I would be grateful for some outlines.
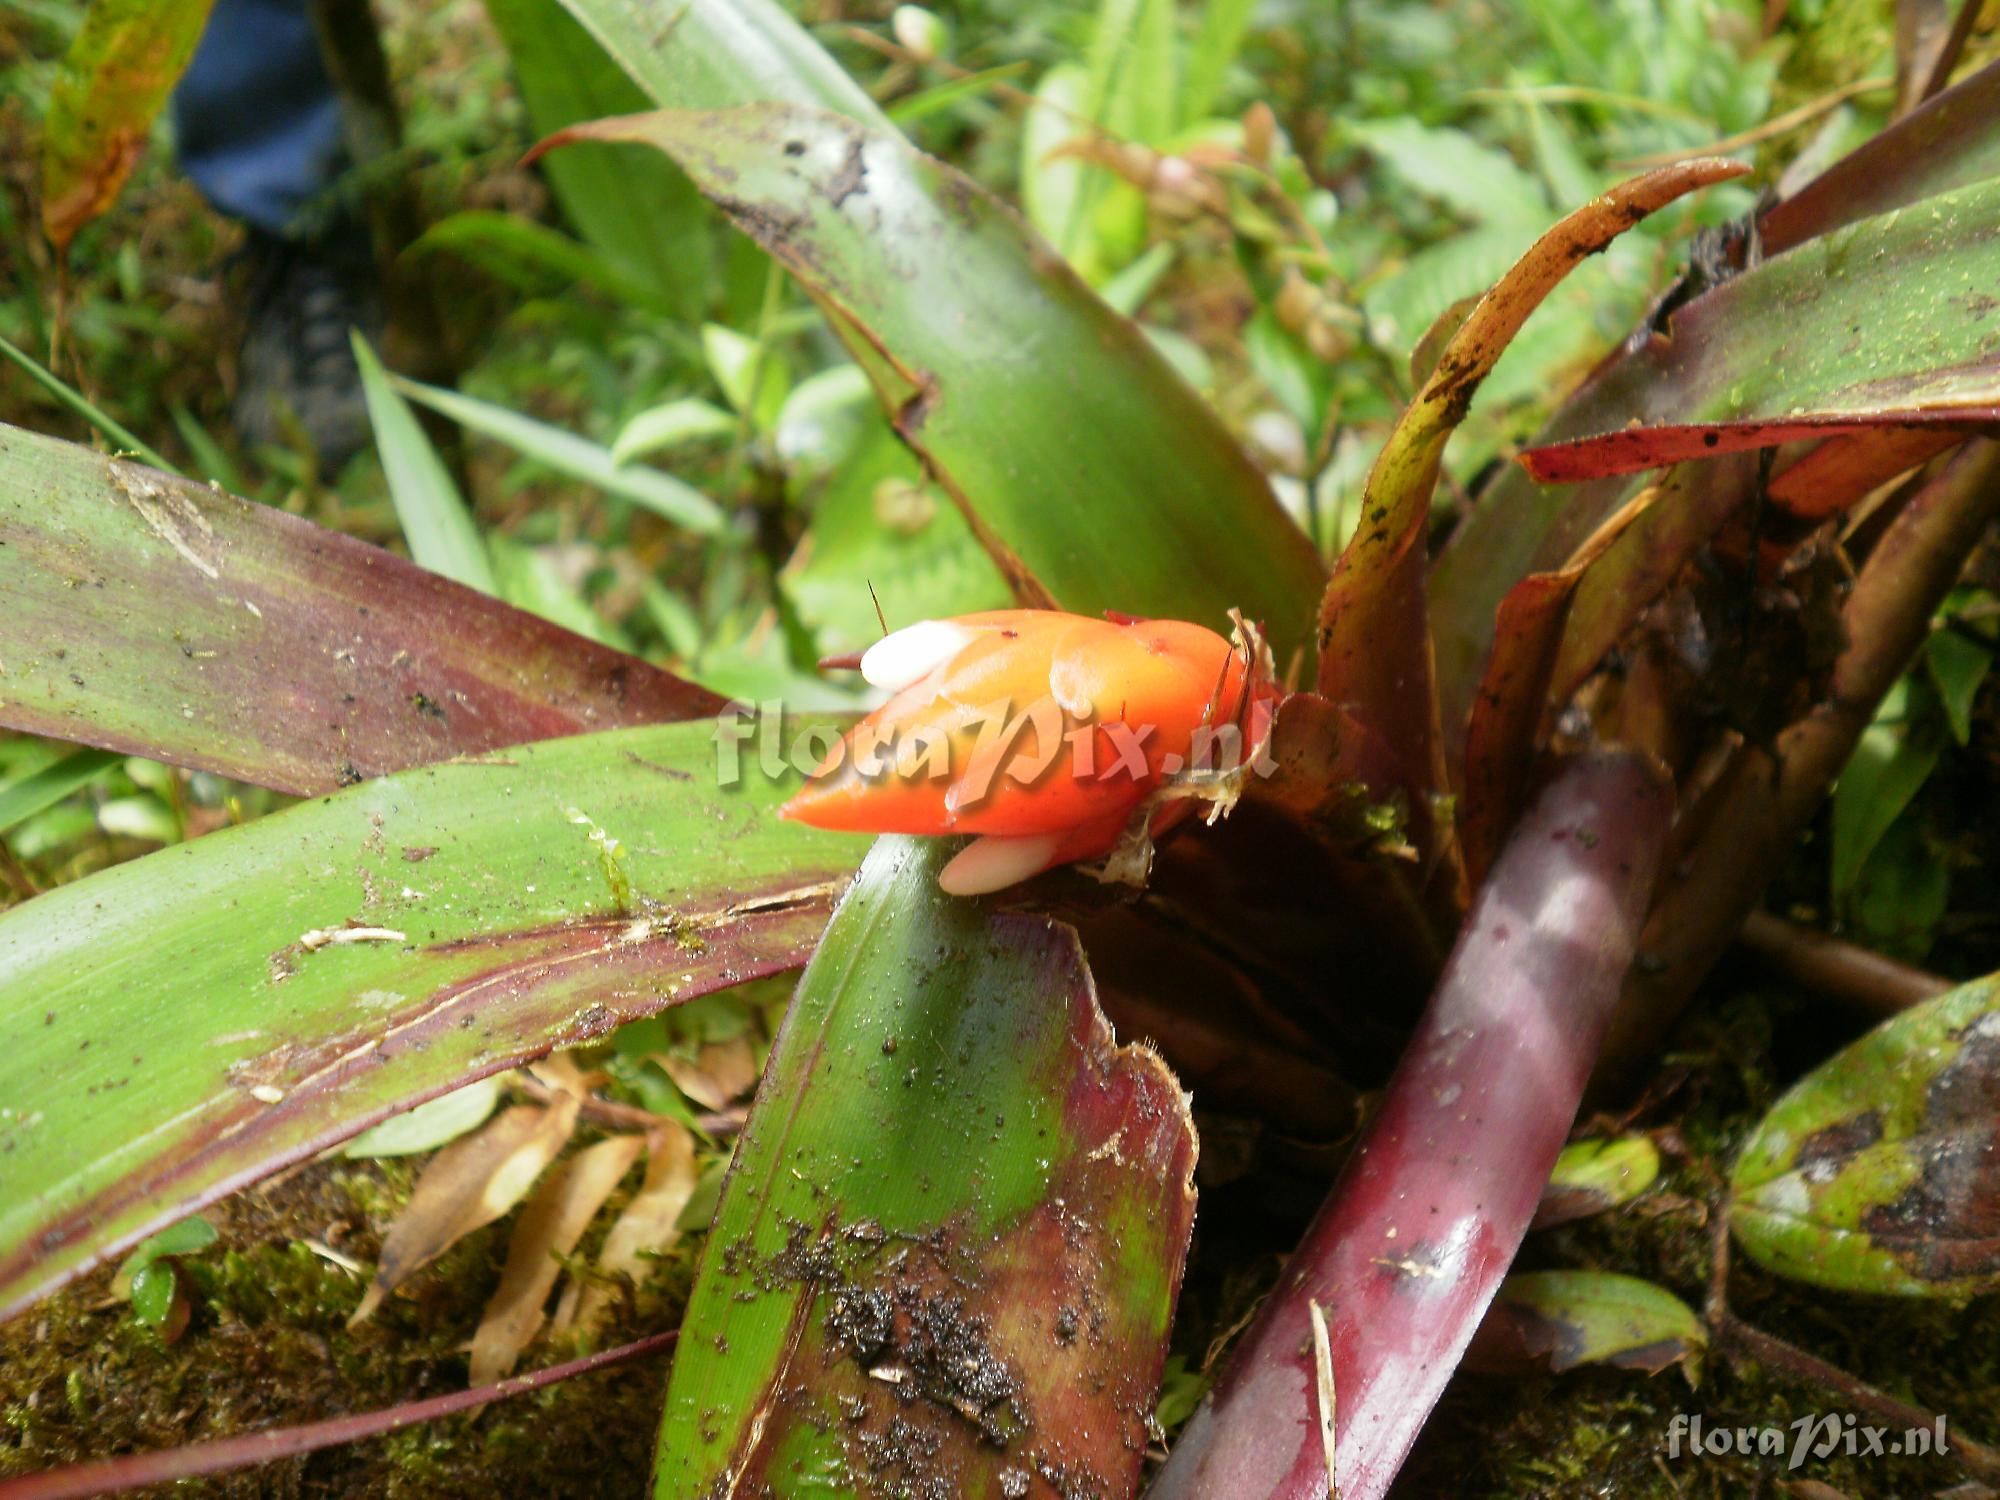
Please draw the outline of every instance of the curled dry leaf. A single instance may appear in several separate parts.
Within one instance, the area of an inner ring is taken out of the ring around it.
[[[504,1378],[544,1323],[546,1301],[562,1268],[558,1257],[570,1253],[598,1211],[636,1161],[645,1143],[640,1135],[611,1136],[577,1154],[547,1180],[526,1207],[514,1229],[501,1279],[473,1338],[469,1379],[474,1387]]]
[[[367,1320],[382,1300],[422,1267],[466,1235],[498,1219],[517,1204],[573,1134],[581,1102],[580,1093],[559,1092],[547,1108],[525,1105],[510,1107],[481,1130],[451,1143],[434,1158],[418,1179],[410,1199],[384,1241],[375,1276],[348,1326]]]
[[[703,1044],[694,1059],[661,1052],[652,1056],[686,1097],[705,1110],[720,1111],[750,1091],[757,1081],[758,1069],[755,1053],[746,1037],[740,1036],[723,1041]]]
[[[573,1281],[565,1292],[550,1331],[560,1334],[575,1324],[588,1330],[598,1325],[614,1305],[613,1281],[621,1277],[635,1284],[644,1278],[647,1260],[670,1249],[681,1235],[679,1220],[694,1191],[698,1178],[691,1133],[677,1121],[666,1121],[646,1136],[648,1160],[644,1184],[610,1228],[596,1262],[599,1275],[586,1283]]]
[[[1722,160],[1697,159],[1636,177],[1567,216],[1543,236],[1468,313],[1439,354],[1435,367],[1388,439],[1365,485],[1362,523],[1338,561],[1320,607],[1318,692],[1350,711],[1402,757],[1400,787],[1416,803],[1445,788],[1444,749],[1427,619],[1425,525],[1446,442],[1467,412],[1478,388],[1535,308],[1576,265],[1651,213],[1694,189],[1741,175],[1747,169]]]

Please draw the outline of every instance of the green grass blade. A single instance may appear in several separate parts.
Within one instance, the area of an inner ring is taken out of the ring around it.
[[[424,567],[454,581],[496,597],[499,592],[489,556],[471,514],[443,462],[367,341],[357,331],[352,339],[372,427],[392,499],[413,559]]]
[[[0,834],[65,798],[94,780],[106,770],[122,760],[122,756],[102,750],[86,749],[72,752],[54,763],[0,785]]]
[[[151,466],[171,474],[179,473],[178,469],[112,417],[8,340],[0,336],[0,352],[61,404],[107,437],[120,451],[132,454]]]
[[[720,534],[726,523],[722,512],[712,500],[678,479],[652,468],[621,466],[609,448],[552,425],[464,394],[393,376],[389,380],[396,391],[475,431],[551,468],[643,506],[670,521],[702,535]]]

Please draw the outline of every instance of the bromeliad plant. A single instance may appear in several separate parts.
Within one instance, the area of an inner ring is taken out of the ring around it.
[[[1610,1089],[1651,1046],[1758,898],[2000,505],[2000,71],[1930,101],[1759,217],[1564,403],[1524,462],[1492,483],[1432,556],[1439,465],[1481,384],[1540,301],[1581,261],[1684,195],[1744,174],[1697,158],[1616,186],[1557,223],[1477,302],[1424,339],[1417,391],[1368,475],[1352,537],[1328,567],[1220,420],[1125,318],[987,191],[914,149],[866,94],[766,0],[701,0],[662,16],[615,0],[564,0],[656,109],[562,129],[547,158],[638,142],[661,152],[810,296],[991,566],[860,660],[897,697],[857,728],[850,715],[805,720],[859,759],[889,730],[932,729],[970,761],[941,782],[800,786],[794,770],[715,774],[721,699],[704,688],[490,597],[504,587],[403,400],[415,399],[715,537],[717,567],[739,565],[712,504],[653,470],[429,387],[396,385],[362,351],[410,542],[462,582],[166,472],[13,429],[0,436],[0,718],[15,729],[222,774],[304,800],[244,825],[98,873],[0,917],[0,1308],[13,1313],[248,1181],[311,1156],[428,1099],[712,991],[804,966],[711,1222],[666,1396],[656,1471],[661,1496],[738,1492],[1136,1493],[1195,1207],[1180,1042],[1217,1027],[1274,1053],[1300,1047],[1366,1081],[1371,1050],[1402,1060],[1278,1290],[1242,1338],[1151,1491],[1162,1496],[1383,1494],[1495,1295],[1594,1074]],[[1958,1294],[1993,1284],[1991,1242],[1939,1259],[1990,1166],[1873,1219],[1909,1183],[1871,1158],[1835,1193],[1784,1192],[1797,1138],[1769,1126],[1738,1176],[1745,1245],[1789,1273],[1845,1244],[1843,1285]],[[1159,981],[1146,1023],[1162,1052],[1116,1046],[1080,939],[1119,903],[1179,952],[1192,934],[1258,998],[1252,1027],[1218,989]],[[1100,754],[1031,786],[998,777],[990,800],[969,794],[981,749],[954,714],[982,693],[1053,702],[1036,751],[1080,735]],[[1243,792],[1226,837],[1166,841],[1143,896],[1057,870],[1166,833],[1188,792]],[[1220,724],[1264,745],[1226,789],[1193,781],[1169,757]],[[739,424],[771,424],[757,361],[733,359]],[[637,1158],[635,1144],[578,1167],[595,1203]],[[652,417],[630,448],[729,417],[717,409]],[[1986,991],[1936,1024],[1971,1056]],[[1117,730],[1150,729],[1139,767],[1113,779]],[[1894,1136],[1988,1128],[1990,1104]],[[10,794],[53,801],[77,783],[50,773]],[[512,31],[570,25],[508,0]],[[521,1325],[551,1283],[526,1266]]]

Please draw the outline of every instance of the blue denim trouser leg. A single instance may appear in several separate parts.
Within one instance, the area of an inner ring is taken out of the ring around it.
[[[208,25],[172,103],[182,169],[219,211],[274,235],[297,235],[315,228],[302,217],[338,176],[344,164],[341,106],[318,46],[306,0],[216,0]]]

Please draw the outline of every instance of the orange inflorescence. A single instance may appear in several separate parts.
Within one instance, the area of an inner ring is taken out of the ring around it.
[[[1002,610],[919,624],[892,633],[862,656],[863,675],[894,695],[847,734],[780,815],[824,828],[860,832],[981,836],[949,865],[940,880],[947,890],[968,894],[998,889],[1060,864],[1104,857],[1118,844],[1137,814],[1173,777],[1241,764],[1267,730],[1276,691],[1251,645],[1238,648],[1205,627],[1179,621],[1098,619],[1050,611]],[[1159,801],[1149,826],[1157,834],[1187,813],[1187,800]]]

